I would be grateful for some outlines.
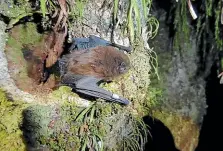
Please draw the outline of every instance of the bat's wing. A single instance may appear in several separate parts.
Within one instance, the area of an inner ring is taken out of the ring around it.
[[[132,50],[132,49],[129,45],[129,47],[124,46],[114,43],[112,43],[101,38],[93,35],[90,35],[89,39],[90,45],[91,47],[104,46],[111,46],[116,47],[122,50],[124,50],[128,52],[131,52]]]
[[[70,52],[75,50],[79,50],[93,48],[99,46],[113,46],[126,51],[129,52],[131,52],[132,48],[131,47],[127,47],[113,43],[112,43],[101,38],[93,35],[90,35],[89,38],[75,38],[74,37],[73,42],[69,50]]]
[[[101,98],[108,101],[116,102],[121,103],[127,105],[129,104],[129,101],[126,99],[116,94],[114,94],[104,89],[99,87],[97,84],[102,81],[102,79],[94,78],[96,77],[78,75],[74,75],[70,73],[71,74],[66,74],[63,76],[62,81],[61,83],[69,86],[75,89],[76,92],[80,93],[97,98]]]
[[[77,50],[80,50],[90,48],[89,43],[90,45],[89,38],[73,38],[73,41],[71,47],[69,49],[70,52]]]
[[[106,46],[110,45],[110,42],[107,41],[96,36],[92,35],[90,36],[88,37],[90,38],[73,38],[73,42],[69,50],[69,51],[80,50],[87,49],[99,46]]]

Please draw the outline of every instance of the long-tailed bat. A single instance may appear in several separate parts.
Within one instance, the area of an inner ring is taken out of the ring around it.
[[[124,104],[129,104],[128,100],[116,94],[114,94],[98,86],[99,82],[107,81],[111,80],[116,77],[127,72],[130,66],[130,62],[128,56],[123,52],[111,46],[111,43],[100,38],[95,36],[91,36],[88,38],[75,38],[73,44],[70,48],[70,53],[64,56],[59,60],[59,64],[61,72],[61,83],[69,86],[73,88],[77,93],[81,93],[86,95],[104,99],[110,101],[118,102]],[[129,51],[131,50],[127,47],[117,45],[115,46],[119,48]]]

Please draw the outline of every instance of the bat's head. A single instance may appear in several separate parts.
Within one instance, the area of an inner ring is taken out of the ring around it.
[[[125,73],[129,70],[130,66],[130,62],[128,56],[123,52],[118,50],[113,47],[109,46],[105,46],[107,47],[100,47],[101,51],[101,58],[100,55],[96,55],[99,57],[96,59],[100,60],[100,62],[105,66],[102,66],[103,72],[106,78],[107,77],[115,77]],[[100,67],[98,64],[97,67]]]
[[[121,62],[117,68],[117,70],[118,70],[120,74],[122,74],[126,72],[127,72],[128,68],[128,67],[125,62]]]
[[[116,74],[122,74],[126,73],[129,69],[130,63],[129,64],[129,59],[123,54],[117,54],[119,55],[113,58],[114,60],[114,62],[110,62],[111,67],[113,67],[113,73]],[[111,57],[113,57],[112,55]]]

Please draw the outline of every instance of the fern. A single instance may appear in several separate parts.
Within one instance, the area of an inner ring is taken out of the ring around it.
[[[43,15],[44,18],[46,15],[46,10],[47,12],[46,5],[46,0],[40,0],[40,3],[41,11]]]

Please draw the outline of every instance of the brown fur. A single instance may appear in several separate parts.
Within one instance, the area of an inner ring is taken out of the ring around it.
[[[24,57],[27,62],[27,73],[29,77],[33,79],[36,84],[38,84],[42,81],[44,68],[44,64],[41,58],[41,57],[35,55],[34,51],[30,50],[26,50],[22,53],[24,53]]]
[[[110,46],[99,46],[94,48],[76,51],[72,52],[68,57],[67,69],[68,71],[78,75],[88,75],[109,80],[110,79],[114,77],[118,76],[127,72],[129,68],[130,62],[128,56],[122,52]],[[124,63],[124,70],[120,70],[120,65]]]

